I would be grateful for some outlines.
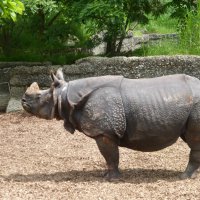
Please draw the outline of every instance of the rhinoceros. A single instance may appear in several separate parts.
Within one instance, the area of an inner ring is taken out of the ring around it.
[[[119,178],[121,174],[118,167],[119,163],[119,147],[124,147],[135,150],[146,152],[150,152],[160,150],[173,144],[180,137],[186,142],[191,150],[188,164],[185,170],[181,175],[182,179],[194,177],[200,165],[200,83],[199,79],[183,74],[178,74],[152,78],[130,79],[119,76],[110,75],[104,76],[85,78],[66,82],[61,68],[55,74],[51,72],[52,83],[49,89],[45,90],[40,90],[38,84],[35,82],[28,87],[22,98],[22,105],[25,110],[30,113],[41,118],[50,119],[56,118],[59,120],[64,120],[64,127],[68,132],[73,133],[77,130],[92,138],[96,141],[98,147],[106,162],[108,168],[104,176],[110,180]]]

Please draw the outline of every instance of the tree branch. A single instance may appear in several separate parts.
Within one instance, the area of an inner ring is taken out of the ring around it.
[[[48,21],[47,27],[50,27],[53,23],[59,16],[61,13],[61,11],[60,11],[53,17],[52,18],[49,22]]]

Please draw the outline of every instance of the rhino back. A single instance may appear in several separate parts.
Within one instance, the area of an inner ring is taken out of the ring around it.
[[[124,105],[125,112],[127,124],[126,135],[122,142],[126,145],[131,145],[133,149],[145,151],[152,151],[161,149],[175,142],[184,130],[184,126],[188,118],[191,109],[193,104],[193,96],[192,91],[189,85],[186,80],[185,75],[173,75],[151,79],[137,79],[139,80],[124,79],[121,86],[121,92]]]

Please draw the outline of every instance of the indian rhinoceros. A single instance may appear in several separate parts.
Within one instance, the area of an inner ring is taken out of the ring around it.
[[[101,153],[105,159],[108,169],[107,173],[105,173],[106,178],[111,179],[119,178],[120,174],[118,167],[119,163],[119,151],[118,147],[124,147],[139,151],[148,152],[160,150],[173,144],[180,137],[187,143],[191,150],[187,167],[184,173],[182,173],[181,178],[189,178],[194,176],[200,165],[200,81],[196,78],[183,74],[171,75],[153,78],[133,79],[128,79],[121,76],[105,76],[85,78],[67,82],[65,80],[61,69],[59,69],[55,75],[51,72],[52,83],[50,88],[46,90],[40,90],[37,83],[33,83],[26,91],[22,98],[22,106],[28,112],[39,117],[47,119],[57,118],[63,120],[65,129],[71,133],[77,130],[94,139]]]

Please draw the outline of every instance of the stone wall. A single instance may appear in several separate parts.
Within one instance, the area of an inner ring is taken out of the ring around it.
[[[12,78],[13,74],[13,70],[19,66],[23,66],[30,67],[30,69],[34,66],[48,66],[51,64],[48,62],[43,62],[45,63],[37,62],[0,62],[0,112],[5,111],[8,104],[8,101],[11,100],[9,103],[9,104],[13,106],[9,106],[8,111],[12,111],[21,109],[21,104],[19,100],[21,96],[21,95],[24,91],[24,87],[16,87],[12,85],[11,87],[10,82],[10,81]]]
[[[183,73],[194,76],[200,79],[200,56],[155,56],[153,57],[114,57],[110,58],[100,57],[90,57],[78,60],[75,64],[71,65],[62,65],[64,66],[55,65],[53,66],[49,64],[47,65],[24,65],[11,67],[9,74],[9,80],[11,91],[11,99],[8,106],[7,111],[17,110],[21,108],[20,102],[18,101],[23,93],[26,87],[30,85],[32,82],[37,81],[42,88],[49,87],[51,82],[49,74],[51,70],[55,71],[62,66],[66,81],[68,81],[80,78],[95,76],[108,75],[108,74],[115,75],[122,75],[126,77],[131,78],[153,77],[179,73]],[[17,107],[13,109],[13,105]]]

